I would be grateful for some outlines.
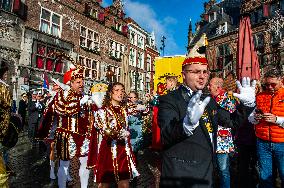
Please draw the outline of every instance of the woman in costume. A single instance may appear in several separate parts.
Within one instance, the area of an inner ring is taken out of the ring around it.
[[[0,60],[0,143],[1,141],[0,148],[1,153],[0,156],[0,187],[3,188],[8,188],[8,174],[7,174],[5,165],[3,159],[3,153],[6,149],[5,148],[2,144],[6,145],[3,143],[4,139],[7,134],[8,130],[8,126],[10,122],[11,112],[12,98],[10,93],[9,86],[6,82],[8,75],[8,64],[6,61]]]
[[[99,183],[99,188],[109,187],[111,183],[116,182],[119,188],[129,188],[129,180],[139,175],[135,164],[130,142],[130,136],[128,124],[128,113],[124,99],[125,93],[124,85],[117,82],[109,85],[102,108],[96,111],[94,115],[94,128],[98,131],[102,138],[103,139],[96,140],[97,136],[92,135],[89,152],[88,166],[94,168],[95,178],[95,182]],[[93,135],[97,131],[93,131]]]
[[[143,120],[142,116],[147,115],[148,111],[149,113],[149,108],[146,108],[146,106],[139,103],[138,93],[134,92],[130,92],[128,96],[128,103],[127,105],[129,113],[131,114],[128,119],[130,134],[130,140],[133,151],[136,153],[143,147],[143,134],[142,129],[144,121]]]

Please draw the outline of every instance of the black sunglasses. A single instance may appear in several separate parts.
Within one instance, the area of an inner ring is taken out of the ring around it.
[[[275,83],[265,83],[265,87],[269,87],[270,86],[274,88],[275,88],[277,84]]]

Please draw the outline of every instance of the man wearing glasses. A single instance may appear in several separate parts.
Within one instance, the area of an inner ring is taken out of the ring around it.
[[[274,180],[273,173],[276,169],[273,169],[273,167],[277,167],[279,172],[280,180],[281,178],[282,188],[284,185],[284,90],[282,80],[283,78],[280,70],[276,69],[272,69],[267,72],[264,76],[264,84],[265,88],[263,92],[259,93],[256,97],[256,108],[255,112],[250,118],[251,122],[255,124],[255,131],[257,139],[257,155],[259,163],[260,181],[260,187],[270,188],[275,187],[273,184]]]
[[[195,46],[183,63],[182,68],[183,83],[178,89],[173,91],[166,95],[160,97],[160,101],[158,117],[158,123],[161,129],[161,139],[163,146],[161,178],[160,187],[212,187],[213,181],[213,160],[215,157],[217,125],[228,127],[233,127],[243,122],[243,121],[253,109],[255,105],[255,81],[251,87],[249,78],[244,78],[242,85],[238,82],[237,83],[240,90],[240,94],[234,94],[242,103],[242,111],[238,110],[231,114],[219,106],[209,96],[205,96],[202,92],[208,81],[210,72],[205,55],[197,52],[198,47]]]

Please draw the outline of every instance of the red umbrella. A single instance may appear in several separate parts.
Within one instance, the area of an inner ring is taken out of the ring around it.
[[[249,16],[245,16],[241,19],[239,29],[238,47],[237,66],[237,77],[239,80],[244,77],[249,77],[252,79],[259,80],[260,78],[260,71],[257,53],[256,53],[253,40],[251,27],[250,20]]]

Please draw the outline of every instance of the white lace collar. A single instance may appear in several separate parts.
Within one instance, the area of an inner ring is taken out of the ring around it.
[[[9,87],[9,86],[4,80],[0,79],[0,83],[4,84],[5,86]]]

